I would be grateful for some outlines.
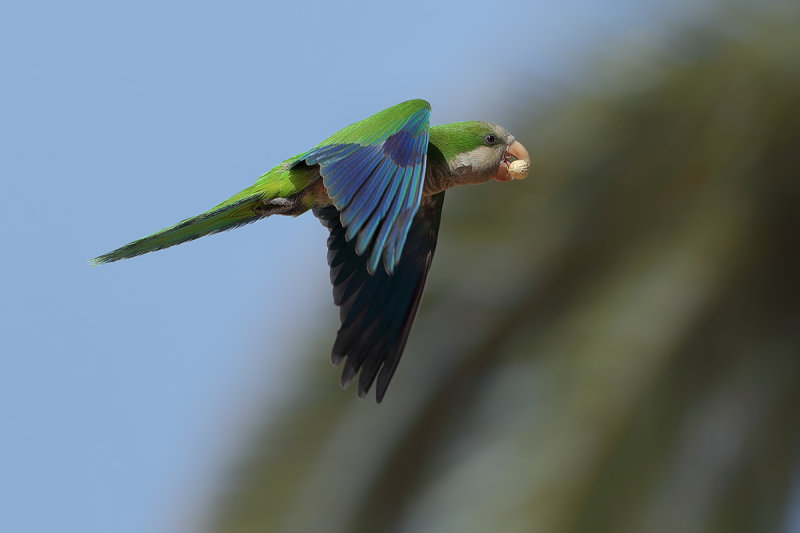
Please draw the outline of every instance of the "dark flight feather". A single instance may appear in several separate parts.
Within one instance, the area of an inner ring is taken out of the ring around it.
[[[358,395],[364,397],[377,377],[376,397],[378,402],[382,400],[405,346],[420,300],[436,244],[444,196],[442,192],[435,195],[422,198],[422,202],[413,219],[401,256],[394,273],[390,275],[383,269],[377,269],[373,275],[367,271],[368,254],[360,255],[356,253],[356,239],[346,240],[346,228],[342,225],[339,212],[333,205],[314,209],[314,213],[330,231],[328,242],[328,260],[335,304],[339,307],[341,324],[330,357],[334,365],[344,361],[341,382],[344,387],[359,373]]]

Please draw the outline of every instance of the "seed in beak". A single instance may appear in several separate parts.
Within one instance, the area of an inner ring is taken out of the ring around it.
[[[530,167],[530,162],[524,159],[517,159],[509,164],[508,169],[508,174],[512,179],[522,180],[526,178],[528,174]]]
[[[513,141],[507,148],[503,155],[503,159],[492,177],[497,181],[506,182],[515,179],[524,179],[527,175],[530,165],[530,157],[527,151],[523,145],[517,141]],[[514,172],[512,175],[512,168]]]

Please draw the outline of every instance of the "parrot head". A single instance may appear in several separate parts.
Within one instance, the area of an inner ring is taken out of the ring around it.
[[[530,163],[530,157],[524,146],[502,127],[490,122],[472,122],[456,123],[432,127],[430,133],[430,141],[442,154],[447,164],[450,176],[446,188],[457,185],[484,183],[492,179],[505,182],[514,179],[524,179],[527,175],[527,169],[522,173],[509,173],[509,167],[514,161],[521,160]]]

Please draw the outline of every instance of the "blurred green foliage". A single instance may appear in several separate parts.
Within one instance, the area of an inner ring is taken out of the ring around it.
[[[615,70],[585,76],[580,93],[518,107],[516,120],[505,123],[532,151],[535,166],[527,182],[451,190],[445,203],[439,246],[418,320],[386,400],[379,406],[336,388],[337,373],[319,356],[253,445],[218,507],[212,530],[229,533],[272,531],[373,532],[377,531],[630,532],[789,532],[790,495],[800,486],[800,44],[797,7],[766,2],[778,12],[751,12],[682,29],[660,54],[616,66]],[[313,349],[326,354],[333,334],[327,330]]]

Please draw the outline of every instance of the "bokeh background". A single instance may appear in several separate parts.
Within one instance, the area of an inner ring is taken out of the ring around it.
[[[800,532],[800,182],[797,177],[800,146],[800,6],[788,1],[575,2],[428,2],[332,4],[9,2],[0,7],[0,84],[3,96],[0,147],[2,265],[0,410],[0,531],[214,531],[789,532]],[[325,229],[311,216],[274,219],[134,260],[91,269],[86,259],[206,209],[252,182],[261,172],[355,120],[413,96],[431,100],[434,124],[479,118],[503,124],[528,146],[535,162],[527,182],[464,188],[447,193],[437,253],[415,327],[387,396],[381,406],[338,388],[338,370],[326,362],[337,325],[324,257]]]

